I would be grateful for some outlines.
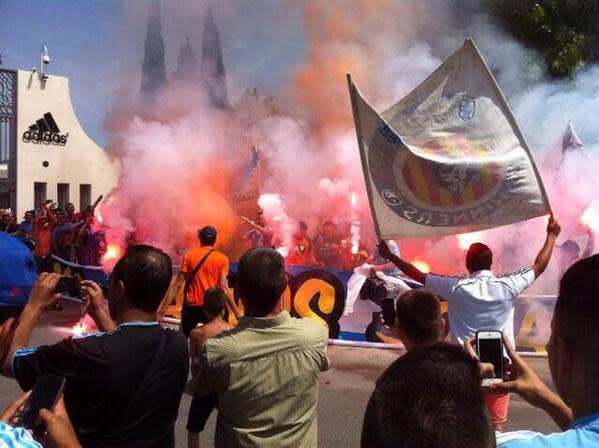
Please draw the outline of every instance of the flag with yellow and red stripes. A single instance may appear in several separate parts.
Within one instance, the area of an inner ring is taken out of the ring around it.
[[[377,234],[382,239],[412,238],[458,234],[492,228],[547,214],[550,210],[543,184],[522,134],[496,82],[473,42],[467,39],[463,45],[411,93],[381,114],[375,111],[362,96],[348,74],[350,94],[364,174]]]

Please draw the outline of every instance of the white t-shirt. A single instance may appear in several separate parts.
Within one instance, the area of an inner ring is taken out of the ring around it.
[[[450,327],[453,342],[463,344],[464,340],[473,336],[479,330],[498,330],[504,332],[512,344],[514,344],[514,302],[516,297],[530,286],[535,281],[535,275],[532,268],[527,268],[517,272],[497,277],[489,270],[476,271],[467,277],[445,276],[434,274],[426,274],[425,287],[435,292],[448,302],[448,311]]]

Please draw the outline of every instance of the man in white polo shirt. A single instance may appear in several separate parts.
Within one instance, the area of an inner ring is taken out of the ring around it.
[[[547,237],[532,266],[513,273],[497,277],[491,270],[493,255],[491,249],[480,243],[472,244],[466,254],[466,265],[469,275],[464,277],[456,276],[444,276],[430,273],[426,275],[411,264],[392,254],[384,242],[379,243],[379,254],[393,263],[404,273],[447,300],[450,329],[453,342],[460,344],[480,330],[501,330],[514,345],[514,304],[516,297],[531,285],[547,268],[557,237],[561,230],[559,223],[551,216],[547,228]],[[501,430],[506,421],[509,398],[509,394],[487,393],[486,398],[496,429]]]

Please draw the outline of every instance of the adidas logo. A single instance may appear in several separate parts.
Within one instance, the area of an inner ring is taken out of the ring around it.
[[[51,113],[49,112],[44,114],[42,118],[38,119],[35,123],[30,126],[28,130],[23,133],[23,140],[26,142],[41,143],[50,144],[65,145],[67,141],[69,134],[60,134],[60,130]]]

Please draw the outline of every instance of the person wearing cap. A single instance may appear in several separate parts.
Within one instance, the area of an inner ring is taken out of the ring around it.
[[[35,281],[37,274],[36,265],[31,252],[16,238],[0,231],[0,272],[0,322],[9,317],[16,317],[20,312],[26,303],[31,289]]]
[[[230,295],[228,286],[229,258],[214,248],[217,237],[217,230],[211,226],[206,226],[196,231],[201,247],[196,247],[185,254],[182,260],[177,285],[172,291],[178,291],[182,284],[184,298],[183,307],[181,313],[181,330],[188,338],[190,333],[199,323],[207,323],[207,317],[203,307],[204,303],[204,294],[207,289],[217,286],[225,291],[229,300],[229,305],[235,314],[240,315]]]

